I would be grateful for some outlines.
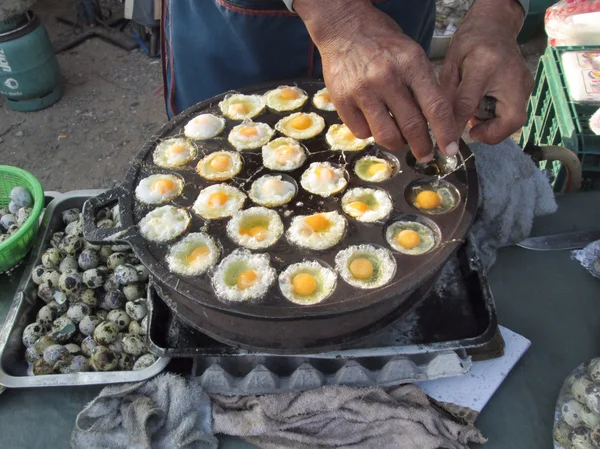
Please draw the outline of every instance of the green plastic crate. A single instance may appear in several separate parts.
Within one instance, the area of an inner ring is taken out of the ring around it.
[[[599,108],[600,104],[576,103],[570,100],[563,68],[561,55],[565,52],[571,51],[600,50],[600,46],[579,46],[577,47],[548,47],[540,59],[537,70],[534,90],[529,101],[527,111],[528,120],[522,131],[520,144],[523,148],[529,142],[539,146],[552,145],[562,146],[571,150],[577,154],[582,163],[584,180],[600,178],[600,136],[594,134],[589,128],[589,118]],[[542,161],[539,167],[551,169],[555,177],[554,186],[557,191],[565,190],[566,171],[560,162],[552,162],[552,168]]]

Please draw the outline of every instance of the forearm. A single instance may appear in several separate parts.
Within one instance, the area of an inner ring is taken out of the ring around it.
[[[479,21],[484,21],[489,23],[490,19],[501,26],[506,30],[516,37],[522,27],[525,16],[525,11],[521,3],[517,0],[475,0],[475,1],[464,22]]]

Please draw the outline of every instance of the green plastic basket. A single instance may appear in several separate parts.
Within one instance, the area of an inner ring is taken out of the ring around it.
[[[35,176],[24,170],[15,167],[0,165],[0,207],[6,207],[10,201],[9,195],[12,189],[17,186],[21,186],[29,190],[32,195],[34,202],[31,214],[25,223],[21,226],[17,232],[4,242],[0,243],[0,273],[6,272],[14,267],[26,256],[32,245],[38,230],[39,222],[39,218],[44,205],[44,192],[42,186]]]

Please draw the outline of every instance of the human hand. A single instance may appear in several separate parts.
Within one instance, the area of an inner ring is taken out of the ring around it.
[[[374,137],[377,143],[391,150],[399,149],[408,143],[415,157],[421,162],[428,162],[433,159],[433,146],[429,134],[428,121],[440,149],[449,155],[457,154],[459,134],[454,118],[452,105],[439,85],[432,67],[421,47],[405,35],[400,28],[390,17],[373,7],[369,1],[359,0],[331,0],[317,3],[311,0],[295,0],[294,7],[303,19],[321,54],[325,81],[334,104],[342,120],[358,138]]]
[[[524,12],[517,0],[477,0],[469,13],[453,37],[440,76],[440,82],[453,104],[454,116],[461,134],[469,121],[473,126],[470,131],[471,138],[492,145],[497,144],[510,136],[525,123],[527,102],[533,87],[533,78],[522,57],[516,39],[523,22]],[[484,121],[473,118],[480,102],[486,96],[495,97],[497,101],[495,113],[496,117],[490,120]]]

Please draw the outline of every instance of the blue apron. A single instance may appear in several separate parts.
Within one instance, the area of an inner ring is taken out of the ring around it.
[[[201,101],[224,92],[266,82],[309,77],[322,78],[321,60],[317,50],[300,18],[287,10],[280,0],[165,0],[163,13],[162,54],[166,105],[169,118]],[[375,6],[389,15],[400,25],[404,32],[428,51],[435,23],[435,0],[374,0]]]

